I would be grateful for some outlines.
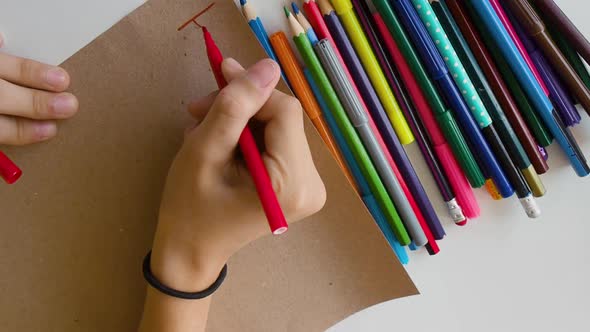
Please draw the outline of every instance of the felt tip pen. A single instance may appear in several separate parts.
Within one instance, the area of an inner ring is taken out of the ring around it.
[[[521,25],[531,38],[534,39],[549,61],[555,68],[565,83],[576,98],[590,114],[590,92],[557,47],[546,30],[545,25],[539,17],[528,1],[518,0],[514,0],[506,3],[515,17],[520,21]]]
[[[533,59],[534,64],[539,71],[542,79],[546,84],[549,90],[549,97],[567,127],[571,127],[581,122],[581,117],[575,106],[575,102],[561,82],[557,74],[545,57],[540,51],[530,36],[528,36],[514,16],[509,14],[510,19],[514,22],[513,26],[517,34],[522,41],[523,45]]]
[[[508,155],[500,141],[487,113],[479,114],[479,125],[475,120],[460,91],[449,71],[443,58],[420,17],[409,0],[393,0],[392,2],[415,45],[429,71],[432,78],[438,85],[457,116],[464,133],[468,136],[473,149],[482,162],[482,166],[487,168],[489,174],[503,197],[509,197],[514,194],[514,190],[490,148],[490,144],[495,151],[499,151],[501,156]],[[462,91],[468,94],[473,106],[476,110],[481,109],[482,105],[473,104],[473,97],[479,101],[478,94],[472,86],[464,86]],[[447,58],[451,60],[452,53],[446,53]],[[459,65],[458,61],[450,65],[453,69],[455,64]],[[462,73],[457,72],[457,79]],[[484,135],[489,139],[489,145],[484,136]],[[426,2],[427,7],[431,6]]]
[[[454,20],[448,8],[444,2],[434,1],[432,7],[449,39],[451,44],[456,51],[458,56],[472,81],[485,107],[489,112],[496,127],[501,139],[509,154],[510,158],[521,173],[522,177],[517,176],[515,181],[513,177],[511,180],[516,190],[522,192],[519,197],[528,195],[531,191],[535,197],[540,197],[544,195],[546,191],[544,186],[533,166],[514,130],[508,121],[504,112],[492,90],[490,85],[487,80],[475,57]],[[527,183],[530,188],[530,192],[527,187]],[[522,181],[523,176],[526,182]]]
[[[316,129],[329,149],[339,165],[349,180],[349,182],[354,182],[340,152],[335,143],[316,99],[306,79],[294,52],[291,47],[285,33],[281,31],[272,35],[270,41],[278,58],[280,64],[285,74],[291,83],[291,88],[301,103],[303,108]]]
[[[407,86],[416,86],[411,84],[412,81],[417,81],[419,89],[413,89],[414,99],[419,100],[421,94],[426,98],[429,107],[420,107],[417,109],[420,113],[423,120],[433,129],[429,130],[432,135],[437,133],[436,128],[430,120],[434,118],[440,127],[454,154],[470,183],[475,188],[479,188],[483,186],[485,182],[482,172],[473,155],[454,117],[443,101],[436,88],[428,76],[423,64],[395,13],[389,1],[385,0],[374,0],[373,3],[387,25],[396,42],[399,43],[399,48],[410,67],[413,75],[405,75],[404,80]],[[443,141],[437,136],[432,136],[435,140],[435,144],[442,144]],[[459,187],[455,187],[458,195],[460,194]],[[467,200],[461,205],[466,207]],[[479,209],[474,211],[477,215]]]
[[[22,172],[20,168],[1,151],[0,152],[0,175],[7,184],[14,184],[22,176]]]
[[[379,204],[371,192],[370,187],[353,155],[352,151],[347,144],[343,134],[338,127],[336,120],[332,115],[322,95],[309,70],[306,67],[303,71],[304,75],[307,80],[312,91],[315,96],[320,107],[323,111],[328,126],[333,134],[334,139],[342,154],[348,168],[354,180],[353,184],[358,194],[365,204],[392,249],[402,264],[406,264],[410,261],[406,250],[397,240],[392,228],[381,209]]]
[[[370,127],[368,118],[364,111],[363,107],[346,76],[334,51],[328,40],[322,40],[315,47],[316,53],[342,104],[344,109],[357,132],[376,168],[389,194],[392,198],[413,241],[418,246],[424,246],[428,241],[412,208],[400,185],[400,184],[392,170],[389,166],[384,154],[380,147],[376,137]]]
[[[276,235],[280,235],[284,233],[288,230],[288,225],[272,185],[271,180],[265,166],[253,135],[248,125],[242,133],[239,139],[239,145],[247,168],[251,175],[269,224],[272,234]],[[207,51],[208,58],[213,72],[220,89],[228,85],[221,70],[221,65],[223,61],[223,56],[206,27],[202,28]]]
[[[349,69],[351,85],[358,87],[359,99],[365,102],[369,123],[382,147],[385,154],[409,201],[428,240],[426,248],[431,255],[436,254],[440,250],[435,240],[444,238],[444,230],[441,225],[432,232],[428,224],[432,219],[426,220],[429,211],[425,205],[430,203],[424,201],[425,193],[409,160],[374,89],[342,25],[334,10],[327,0],[320,0],[319,3],[328,29],[327,40],[333,40],[334,51],[342,56],[341,63],[344,69]]]
[[[450,216],[457,225],[466,225],[468,214],[475,218],[474,214],[477,203],[466,178],[462,175],[455,177],[456,173],[461,171],[447,143],[430,110],[426,110],[428,119],[421,118],[419,108],[429,108],[424,95],[411,90],[419,90],[416,80],[406,80],[405,76],[414,77],[410,69],[381,15],[373,5],[371,0],[363,1],[367,15],[371,17],[376,40],[380,40],[383,48],[383,58],[387,61],[391,61],[392,75],[395,84],[398,88],[402,105],[406,105],[403,109],[408,121],[411,126],[424,158],[433,176],[445,203]],[[460,188],[458,192],[467,196],[459,198],[455,191],[456,186]],[[465,213],[461,203],[465,203],[466,208]],[[436,144],[433,136],[438,136]],[[436,133],[428,133],[430,129]]]
[[[388,221],[393,229],[400,244],[405,246],[409,244],[411,240],[401,219],[367,152],[364,147],[353,126],[347,116],[340,101],[320,63],[304,30],[287,8],[285,8],[285,13],[287,17],[289,25],[293,34],[293,40],[307,67],[310,71],[314,80],[318,85],[322,96],[326,102],[328,111],[333,115],[336,120],[338,127],[343,133],[347,144],[351,149],[355,159],[361,168],[364,177],[369,183],[372,192],[379,204]]]
[[[464,2],[478,14],[479,20],[486,28],[490,37],[491,37],[506,60],[533,104],[546,125],[565,153],[577,174],[582,177],[586,176],[590,174],[590,169],[584,156],[579,153],[580,149],[573,137],[567,128],[563,128],[556,119],[556,115],[553,106],[543,91],[525,62],[500,21],[490,3],[486,0],[471,2]]]
[[[414,138],[410,128],[399,106],[383,73],[360,24],[353,10],[352,4],[350,0],[333,0],[332,3],[343,25],[347,31],[353,45],[359,56],[384,107],[401,142],[405,145],[413,142]]]
[[[495,168],[484,153],[480,155],[481,160],[487,169],[496,187],[503,197],[510,197],[515,191],[529,218],[536,218],[540,215],[540,211],[536,204],[530,189],[523,177],[525,173],[536,186],[541,182],[529,161],[519,157],[527,158],[518,139],[514,140],[515,134],[509,130],[510,126],[503,127],[507,122],[500,108],[489,109],[490,104],[486,104],[486,100],[482,100],[482,94],[486,90],[478,90],[472,81],[474,77],[469,74],[457,52],[462,52],[456,49],[447,36],[447,32],[441,24],[431,5],[429,0],[406,0],[401,0],[409,10],[413,3],[416,13],[441,55],[456,85],[462,93],[463,99],[469,108],[476,122],[478,122],[483,134],[499,164],[500,168]],[[495,111],[496,118],[505,121],[495,124],[488,111]],[[523,163],[518,167],[519,159]]]
[[[370,80],[363,80],[368,78],[362,67],[360,59],[352,55],[348,60],[352,60],[358,70],[355,80],[360,80],[365,84],[358,84],[365,87],[363,95],[369,106],[369,113],[378,120],[379,130],[386,140],[388,150],[390,151],[409,186],[411,192],[410,196],[414,197],[419,206],[419,210],[426,219],[428,224],[422,228],[430,228],[438,239],[442,239],[445,233],[441,223],[405,151],[388,124],[385,111],[376,96],[375,90],[371,88]],[[424,134],[417,125],[414,113],[414,106],[410,101],[402,87],[399,77],[391,61],[383,48],[369,12],[365,3],[359,0],[352,0],[354,9],[361,25],[378,61],[400,107],[421,148],[428,149],[424,140]],[[351,61],[346,62],[352,67]],[[442,172],[439,167],[438,171]]]
[[[453,22],[458,26],[462,33],[462,35],[469,45],[471,50],[491,87],[493,93],[497,98],[509,121],[516,133],[537,173],[542,174],[546,173],[549,169],[548,164],[539,150],[539,144],[533,135],[518,106],[512,95],[511,90],[508,86],[498,67],[479,34],[475,29],[459,4],[454,0],[449,1],[441,0],[440,3],[452,13]],[[536,122],[540,125],[540,119]]]

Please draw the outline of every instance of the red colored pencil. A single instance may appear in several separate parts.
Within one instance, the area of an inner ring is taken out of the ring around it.
[[[288,225],[275,193],[269,176],[251,131],[247,126],[242,133],[239,140],[239,145],[247,167],[252,177],[272,232],[275,235],[280,235],[287,231]],[[221,65],[223,61],[223,57],[211,35],[205,27],[202,27],[203,35],[207,49],[207,53],[211,67],[220,90],[228,85],[221,70]]]

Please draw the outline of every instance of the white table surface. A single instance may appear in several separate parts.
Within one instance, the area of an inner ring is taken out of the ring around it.
[[[419,331],[583,331],[587,330],[587,315],[590,309],[590,255],[585,248],[590,227],[589,213],[590,179],[578,179],[556,146],[549,148],[551,171],[542,177],[549,192],[539,202],[543,210],[543,217],[536,221],[528,220],[515,199],[495,203],[482,191],[477,192],[483,216],[462,229],[445,220],[448,236],[440,243],[442,251],[437,257],[430,257],[424,253],[411,253],[411,262],[407,269],[422,294],[414,297],[392,301],[366,310],[351,317],[331,328],[329,332],[384,331],[398,330]],[[0,29],[6,40],[4,51],[57,64],[66,59],[141,3],[143,0],[105,0],[101,1],[81,0],[0,0]],[[285,28],[281,7],[285,2],[278,0],[250,0],[258,10],[269,32]],[[585,17],[590,7],[590,2],[575,0],[557,1],[585,33],[590,36],[590,21]],[[438,194],[415,145],[407,148],[430,195],[435,198]],[[582,111],[583,124],[574,131],[587,157],[590,153],[590,118]],[[434,200],[439,212],[444,215],[440,199]]]

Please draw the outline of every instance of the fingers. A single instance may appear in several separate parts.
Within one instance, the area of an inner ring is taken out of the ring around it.
[[[38,121],[21,118],[0,115],[0,144],[13,145],[25,145],[44,141],[54,137],[57,133],[57,124],[53,121]]]
[[[9,115],[34,119],[65,119],[74,115],[78,109],[78,101],[71,93],[54,93],[22,87],[6,81],[0,80],[0,114]]]
[[[259,62],[246,71],[234,60],[228,59],[223,62],[224,75],[229,84],[219,92],[209,112],[199,127],[195,131],[194,141],[199,151],[214,165],[231,160],[241,134],[251,117],[255,115],[269,99],[280,77],[280,71],[278,66],[274,61],[266,59]]]
[[[265,125],[264,140],[267,153],[275,155],[302,156],[302,153],[309,154],[303,123],[303,113],[301,105],[297,99],[279,91],[274,91],[270,98],[260,111],[260,112],[253,117]]]
[[[264,138],[266,151],[265,163],[271,177],[275,183],[275,189],[280,189],[281,204],[294,220],[298,220],[313,214],[323,207],[326,200],[326,192],[322,181],[315,167],[304,129],[303,112],[301,105],[297,99],[276,90],[258,114],[254,117],[265,124]]]
[[[208,113],[219,93],[219,91],[214,91],[208,95],[197,100],[191,102],[188,107],[188,111],[195,120],[199,123],[203,120]]]
[[[6,54],[0,53],[0,78],[4,79],[13,83],[31,88],[57,92],[65,91],[69,86],[70,82],[70,78],[67,72],[61,68],[44,64],[31,60],[21,58]]]

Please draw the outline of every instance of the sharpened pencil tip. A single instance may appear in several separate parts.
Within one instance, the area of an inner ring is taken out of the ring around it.
[[[300,12],[299,8],[295,2],[293,2],[292,1],[291,6],[295,15],[298,15]]]
[[[247,0],[240,0],[240,5],[243,6],[247,3]]]
[[[291,12],[289,10],[287,6],[284,6],[284,12],[287,18],[291,16]]]

